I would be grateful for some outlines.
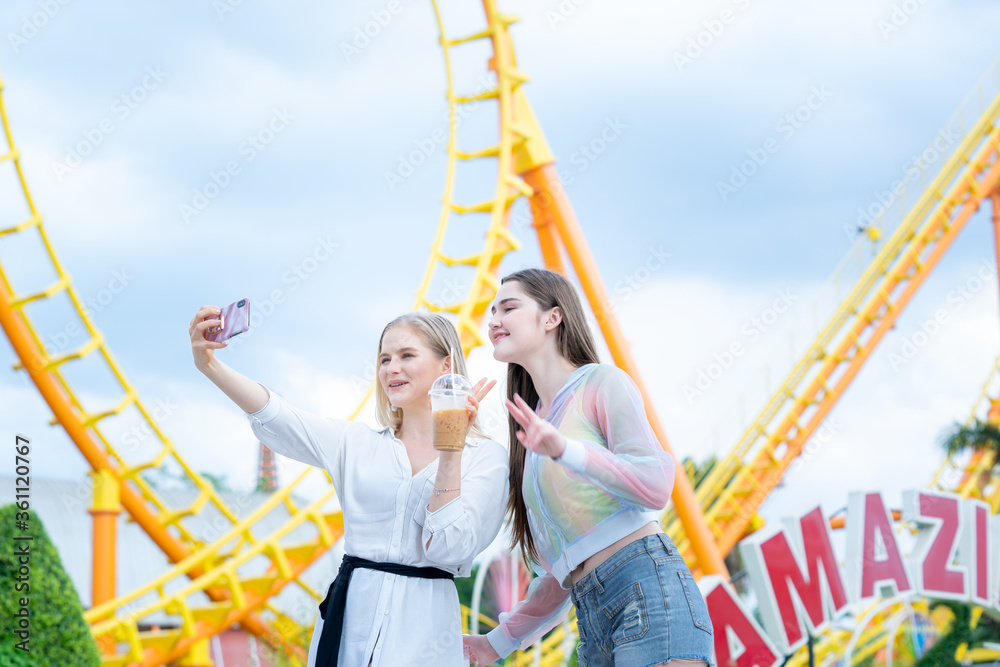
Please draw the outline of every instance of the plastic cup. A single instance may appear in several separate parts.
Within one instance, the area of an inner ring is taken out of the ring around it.
[[[472,386],[468,379],[459,374],[445,374],[435,380],[429,393],[431,399],[433,448],[440,451],[463,451],[465,444],[465,437],[468,430],[468,399],[472,394]]]

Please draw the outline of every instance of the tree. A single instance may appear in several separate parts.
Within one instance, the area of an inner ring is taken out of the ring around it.
[[[945,433],[941,441],[942,446],[950,457],[954,456],[970,449],[993,454],[996,461],[1000,458],[1000,426],[994,423],[981,421],[977,419],[969,426],[957,423]]]
[[[83,617],[82,605],[71,580],[64,570],[59,554],[49,538],[37,514],[30,510],[20,510],[14,503],[0,508],[0,581],[4,595],[0,596],[0,635],[3,639],[4,649],[0,651],[0,665],[20,665],[21,661],[6,650],[14,646],[14,655],[26,659],[25,665],[65,665],[98,667],[100,663],[98,648]],[[24,637],[14,633],[27,631],[27,653],[15,647]],[[30,540],[13,539],[30,536]]]
[[[950,629],[919,659],[916,667],[961,667],[962,663],[954,659],[959,646],[965,643],[968,648],[977,648],[983,641],[995,640],[1000,633],[1000,624],[985,614],[981,616],[975,628],[970,627],[973,609],[972,605],[951,601],[935,601],[932,610],[942,606],[949,608],[954,616]]]

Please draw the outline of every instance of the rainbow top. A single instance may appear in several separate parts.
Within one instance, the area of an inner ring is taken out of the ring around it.
[[[587,364],[576,369],[554,398],[545,419],[554,425],[567,439],[566,449],[559,459],[527,452],[522,487],[531,532],[540,558],[539,568],[547,574],[533,582],[528,598],[500,617],[500,625],[488,635],[493,646],[503,657],[517,648],[526,648],[557,623],[569,606],[570,573],[589,557],[651,522],[659,522],[659,513],[668,503],[674,482],[674,458],[663,450],[647,419],[641,394],[629,375],[613,365]]]

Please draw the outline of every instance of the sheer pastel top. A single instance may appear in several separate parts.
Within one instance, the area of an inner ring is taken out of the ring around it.
[[[527,599],[516,605],[509,614],[501,614],[499,626],[487,635],[502,658],[519,648],[530,646],[562,619],[569,606],[570,573],[587,558],[658,518],[658,514],[668,503],[674,482],[674,460],[661,446],[648,422],[641,394],[628,374],[613,365],[589,364],[576,369],[554,398],[546,417],[567,439],[566,449],[559,460],[527,452],[522,487],[530,527],[540,559],[536,572],[545,574],[532,582]]]

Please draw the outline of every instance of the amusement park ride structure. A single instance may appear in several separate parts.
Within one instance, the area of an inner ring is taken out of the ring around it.
[[[0,236],[34,234],[42,241],[57,279],[47,287],[18,294],[0,263],[0,323],[27,373],[65,431],[98,475],[104,494],[95,497],[94,598],[86,617],[109,665],[207,664],[208,639],[235,623],[303,660],[306,651],[294,641],[306,634],[302,621],[276,607],[272,599],[288,585],[300,587],[317,602],[322,598],[300,576],[343,535],[343,517],[331,507],[333,488],[302,507],[291,496],[307,473],[270,495],[264,504],[242,519],[184,459],[173,441],[162,431],[112,356],[56,256],[28,189],[1,96],[0,113],[8,147],[0,162],[12,161],[29,214],[27,219],[0,230]],[[681,468],[663,525],[696,573],[728,576],[723,559],[744,536],[761,526],[756,511],[778,483],[972,215],[990,199],[1000,254],[1000,61],[992,67],[960,114],[969,121],[961,140],[934,175],[927,173],[921,193],[894,230],[883,224],[870,227],[854,249],[881,235],[879,249],[811,345],[726,457],[715,464],[695,489]],[[651,424],[666,449],[671,447],[613,312],[604,286],[555,169],[553,157],[523,90],[527,75],[518,68],[508,28],[517,18],[500,13],[494,0],[482,0],[487,24],[482,31],[456,39],[447,37],[438,3],[434,2],[447,76],[447,99],[452,120],[468,105],[490,100],[498,113],[496,143],[478,149],[460,148],[456,122],[450,122],[446,181],[438,230],[414,307],[452,315],[465,352],[484,343],[483,318],[497,289],[499,267],[506,254],[521,247],[510,228],[511,205],[526,196],[546,267],[568,274],[573,268],[615,363],[630,374],[641,389]],[[176,565],[168,572],[136,590],[117,597],[114,590],[114,520],[123,508]],[[59,354],[50,353],[28,315],[34,303],[68,298],[88,336],[79,348]],[[114,406],[95,410],[85,405],[68,381],[65,368],[88,356],[98,355],[117,382],[122,396]],[[452,60],[463,44],[483,40],[491,45],[495,86],[477,94],[462,94],[453,87]],[[128,411],[138,413],[158,440],[156,455],[141,461],[112,439],[104,423]],[[169,463],[179,466],[199,491],[190,507],[169,508],[141,472]],[[481,202],[459,203],[453,198],[456,172],[464,164],[486,161],[496,165],[494,196]],[[976,492],[975,480],[995,470],[992,454],[977,454],[953,475],[938,475],[931,485],[966,497]],[[445,235],[453,216],[464,216],[468,227],[487,220],[481,252],[459,258],[443,252]],[[516,655],[515,664],[561,664],[574,627],[571,622],[553,631],[535,650]],[[466,297],[444,304],[428,296],[436,274],[457,269],[475,272]],[[185,520],[210,508],[224,518],[227,527],[215,542],[202,541]],[[874,615],[852,658],[864,657],[860,649],[895,641],[887,629],[890,609]],[[288,510],[291,520],[271,534],[259,535],[260,519],[281,505]],[[142,630],[144,617],[163,612],[177,619],[176,629]],[[832,631],[820,641],[820,650],[836,656],[847,644],[841,631]],[[268,564],[264,575],[247,576],[248,563],[264,559]],[[1000,510],[1000,484],[993,480],[990,504],[994,515]],[[288,544],[300,527],[315,537]],[[976,410],[996,404],[985,392]],[[355,419],[372,394],[372,387],[350,418]]]

